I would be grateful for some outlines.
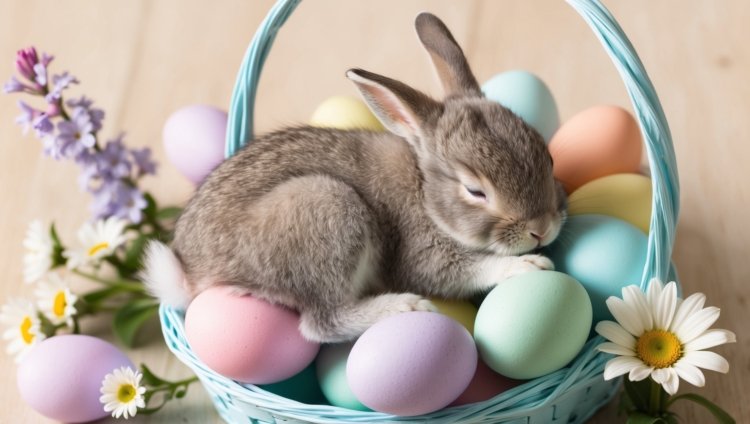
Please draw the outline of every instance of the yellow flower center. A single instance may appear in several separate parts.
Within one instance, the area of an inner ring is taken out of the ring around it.
[[[682,355],[682,345],[679,340],[673,333],[663,330],[654,329],[647,331],[638,338],[636,345],[636,352],[638,356],[644,363],[657,369],[669,367],[678,361]]]
[[[20,330],[23,342],[27,344],[31,344],[36,336],[31,332],[32,322],[31,317],[25,316],[20,326]]]
[[[60,317],[64,316],[66,306],[67,306],[66,296],[64,291],[58,291],[54,299],[52,311],[56,317]]]
[[[87,252],[89,256],[93,256],[97,254],[100,251],[109,247],[109,243],[107,242],[101,242],[91,247]]]
[[[127,403],[131,401],[135,398],[136,394],[136,388],[131,384],[124,384],[119,386],[117,393],[117,398],[120,403]]]

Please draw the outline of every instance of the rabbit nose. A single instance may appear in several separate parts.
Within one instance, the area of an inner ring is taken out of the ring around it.
[[[536,232],[530,230],[529,234],[532,238],[536,240],[537,244],[537,248],[541,246],[543,243],[544,238],[547,236],[547,232],[540,234]]]

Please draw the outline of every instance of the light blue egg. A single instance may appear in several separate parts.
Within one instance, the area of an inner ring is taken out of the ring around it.
[[[483,84],[482,91],[488,99],[498,102],[518,115],[527,123],[536,129],[544,138],[547,143],[560,125],[558,108],[550,90],[540,78],[531,73],[520,70],[499,73]]]
[[[348,383],[346,375],[346,369],[347,359],[354,343],[327,344],[322,346],[315,363],[317,373],[317,377],[322,391],[325,396],[332,405],[360,411],[371,411],[356,398]]]
[[[637,227],[618,219],[601,215],[580,215],[569,217],[556,241],[547,249],[547,253],[554,263],[557,270],[570,275],[581,283],[586,289],[592,301],[594,323],[604,320],[613,320],[605,302],[609,296],[621,297],[621,289],[627,285],[640,284],[646,260],[647,248],[647,238]]]

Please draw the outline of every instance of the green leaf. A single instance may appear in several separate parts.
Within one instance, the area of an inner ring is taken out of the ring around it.
[[[143,375],[143,381],[145,385],[154,387],[167,385],[171,383],[158,377],[144,364],[141,364],[141,371]]]
[[[634,412],[629,415],[626,424],[666,424],[666,422],[663,418],[659,417],[654,417],[641,412]]]
[[[63,255],[64,249],[57,233],[54,222],[52,222],[50,226],[50,236],[53,242],[52,261],[52,268],[54,268],[61,265],[65,265],[67,263],[67,259]]]
[[[178,207],[166,207],[159,210],[156,214],[156,219],[162,221],[174,219],[178,217],[182,213],[182,208]]]
[[[120,341],[128,347],[132,348],[138,331],[148,320],[156,316],[158,309],[158,303],[153,299],[140,299],[129,302],[115,313],[113,324],[114,331]]]
[[[143,254],[144,249],[147,242],[150,238],[144,234],[140,234],[137,238],[134,239],[126,251],[125,258],[123,262],[123,265],[126,269],[135,271],[139,269],[141,265],[141,258]]]
[[[719,406],[700,395],[692,393],[688,393],[673,397],[669,402],[669,406],[677,400],[683,399],[697,403],[707,409],[716,419],[718,423],[734,424],[736,421],[725,411]]]
[[[95,305],[108,298],[114,295],[122,292],[122,290],[117,287],[106,287],[87,293],[80,298],[85,303],[89,305]]]
[[[151,218],[155,218],[157,211],[157,207],[156,200],[149,192],[144,193],[144,197],[147,203],[146,207],[144,208],[143,213],[147,216]]]

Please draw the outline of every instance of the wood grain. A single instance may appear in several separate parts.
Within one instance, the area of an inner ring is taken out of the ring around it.
[[[732,363],[729,375],[707,372],[706,388],[696,389],[683,382],[682,391],[697,391],[726,408],[740,422],[749,422],[750,328],[747,324],[750,271],[747,216],[750,203],[749,130],[750,82],[750,3],[744,0],[622,1],[605,1],[631,38],[652,77],[669,120],[677,152],[682,190],[681,216],[674,257],[685,292],[706,292],[709,304],[723,308],[717,327],[736,331],[739,343],[715,349]],[[440,90],[412,31],[412,19],[420,10],[429,10],[444,18],[463,46],[480,82],[500,71],[519,68],[534,71],[548,83],[556,97],[563,120],[592,104],[630,105],[616,71],[583,21],[562,1],[380,1],[317,0],[304,2],[280,33],[261,80],[256,121],[260,132],[307,119],[316,105],[330,95],[356,93],[342,73],[353,65],[393,76],[437,96]],[[199,103],[227,107],[235,74],[247,43],[272,2],[231,0],[210,3],[193,0],[133,0],[126,2],[0,0],[0,64],[0,81],[10,77],[15,49],[30,45],[55,54],[54,71],[69,70],[83,82],[72,93],[88,95],[107,111],[103,135],[113,136],[124,130],[130,146],[152,146],[161,164],[158,178],[148,179],[146,187],[165,203],[181,204],[193,189],[165,160],[160,134],[167,115],[185,105]],[[0,96],[0,302],[11,296],[31,296],[31,288],[22,284],[21,242],[29,220],[55,221],[63,237],[72,239],[78,226],[88,217],[89,197],[76,188],[77,169],[71,164],[42,157],[39,142],[30,135],[23,137],[14,122],[17,96]],[[135,422],[220,423],[204,391],[196,385],[184,401],[174,402],[154,418],[138,417]],[[0,423],[48,422],[22,403],[15,388],[15,365],[2,355],[0,365],[5,384],[0,386]],[[153,342],[131,353],[135,362],[146,362],[161,375],[176,378],[190,373],[163,346],[154,327]],[[676,408],[687,423],[710,422],[710,416],[693,405],[680,405]],[[105,335],[108,319],[85,321],[83,330]],[[598,423],[613,422],[615,408],[611,405],[591,421]]]

